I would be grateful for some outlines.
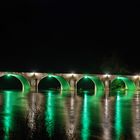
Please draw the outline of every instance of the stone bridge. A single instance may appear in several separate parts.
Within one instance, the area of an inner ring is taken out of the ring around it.
[[[138,75],[117,75],[99,74],[83,74],[65,73],[48,73],[30,72],[0,72],[0,77],[5,76],[12,76],[17,78],[22,84],[22,90],[25,91],[38,91],[38,87],[39,83],[42,79],[46,77],[51,77],[56,78],[59,82],[61,86],[61,90],[76,90],[78,81],[83,78],[87,78],[94,82],[95,88],[96,91],[101,90],[109,90],[110,84],[111,84],[113,80],[117,79],[121,80],[125,84],[125,88],[129,90],[138,90],[140,86],[140,76]]]

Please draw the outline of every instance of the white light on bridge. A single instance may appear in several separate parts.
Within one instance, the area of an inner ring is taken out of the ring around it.
[[[105,74],[104,77],[108,77],[109,79],[110,75],[109,74]]]
[[[75,76],[75,73],[71,73],[71,76]]]
[[[53,77],[51,76],[53,75],[48,75],[49,78]]]
[[[139,75],[135,75],[134,78],[134,79],[138,79],[140,76]]]
[[[66,76],[71,77],[75,77],[76,75],[76,74],[72,72],[73,73],[71,73]]]
[[[6,75],[9,77],[12,75],[10,74]]]
[[[35,74],[35,72],[31,72],[30,74],[29,72],[29,76],[34,76]]]
[[[88,78],[87,74],[86,76],[85,74],[84,78]]]

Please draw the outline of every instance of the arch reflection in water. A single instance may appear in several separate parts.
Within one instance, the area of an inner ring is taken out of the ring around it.
[[[21,93],[13,94],[11,91],[7,94],[1,93],[0,96],[0,139],[14,140],[18,139],[22,140],[31,139],[49,139],[74,140],[92,140],[96,139],[107,140],[117,140],[121,139],[134,140],[139,140],[140,129],[139,125],[140,115],[140,98],[139,94],[135,94],[128,91],[129,92],[120,93],[116,92],[112,98],[108,93],[104,94],[107,97],[102,96],[102,93],[102,92],[90,95],[84,92],[82,96],[78,94],[74,93],[67,93],[61,94],[55,92],[39,93],[19,94]]]

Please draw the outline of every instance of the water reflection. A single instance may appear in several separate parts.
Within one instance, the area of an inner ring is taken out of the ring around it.
[[[12,104],[11,106],[12,102],[12,94],[10,92],[6,92],[8,93],[4,94],[4,99],[3,97],[4,102],[3,109],[3,113],[5,114],[3,120],[3,122],[4,134],[5,132],[4,136],[4,140],[8,140],[9,138],[9,133],[12,129]]]
[[[66,131],[67,139],[69,140],[73,140],[75,137],[76,131],[78,120],[77,120],[79,113],[75,113],[80,111],[77,110],[79,109],[79,105],[77,101],[77,98],[75,98],[75,94],[73,92],[70,96],[70,99],[68,100],[66,100],[65,105],[66,105],[65,109],[66,111],[65,116],[66,114],[66,124],[65,128],[66,126]]]
[[[52,140],[57,139],[66,140],[91,140],[95,139],[100,140],[118,140],[122,139],[133,140],[140,140],[140,93],[138,92],[134,93],[129,91],[125,91],[124,93],[117,92],[112,94],[100,92],[95,94],[90,94],[84,93],[80,94],[67,92],[56,92],[48,91],[44,93],[31,93],[25,94],[18,92],[10,91],[5,92],[0,92],[0,140],[13,140],[18,139],[22,140],[29,139],[34,140],[41,139],[43,140],[48,139]]]
[[[115,112],[115,128],[116,140],[122,139],[119,137],[121,137],[122,131],[122,124],[121,111],[121,104],[120,97],[118,94],[116,98]]]
[[[87,96],[89,95],[85,94],[84,95],[83,104],[82,119],[82,125],[81,134],[82,140],[88,140],[89,138],[89,131],[90,127],[89,129],[90,122],[90,118],[89,113],[90,113],[88,109],[88,104],[89,106],[88,101],[88,97]]]
[[[52,92],[48,92],[48,95],[45,106],[46,110],[45,108],[45,121],[46,129],[48,133],[50,139],[53,135],[54,131],[54,116],[55,118],[54,114],[55,110],[54,105],[55,100],[54,102],[54,95],[52,95]]]
[[[136,140],[140,140],[140,92],[137,92],[135,95],[135,97],[133,101],[133,117],[134,115],[133,120],[133,133],[134,137]]]
[[[109,99],[108,95],[107,93],[103,101],[103,111],[102,120],[103,134],[103,140],[111,140],[112,139],[111,136],[111,131],[112,127],[111,120],[112,115],[111,112],[112,104],[110,98]]]
[[[1,139],[8,140],[13,138],[14,136],[13,130],[15,126],[15,113],[14,115],[15,110],[14,108],[18,103],[18,106],[22,107],[22,102],[20,102],[20,105],[18,101],[18,100],[23,97],[23,94],[20,92],[7,91],[3,91],[0,95],[0,122],[1,125],[0,126],[2,133],[0,137]]]

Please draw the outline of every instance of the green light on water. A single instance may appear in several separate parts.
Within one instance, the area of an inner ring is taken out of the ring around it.
[[[53,104],[54,100],[53,99],[51,91],[50,93],[49,91],[46,103],[45,118],[46,131],[48,132],[50,139],[53,135],[54,127],[54,109]]]
[[[116,136],[116,140],[120,140],[121,135],[122,131],[122,124],[121,111],[121,107],[120,98],[118,94],[117,96],[115,110],[116,110],[115,113],[115,130]]]
[[[12,115],[11,117],[12,107],[11,102],[12,98],[10,97],[12,97],[10,93],[11,92],[6,92],[4,95],[4,110],[3,110],[5,114],[4,118],[3,119],[3,126],[5,131],[4,140],[9,140],[9,135],[10,131],[12,128],[12,117],[11,119]]]
[[[84,94],[84,102],[83,106],[82,119],[82,128],[81,132],[82,140],[88,140],[89,136],[89,123],[90,125],[89,117],[88,102],[87,94]]]

